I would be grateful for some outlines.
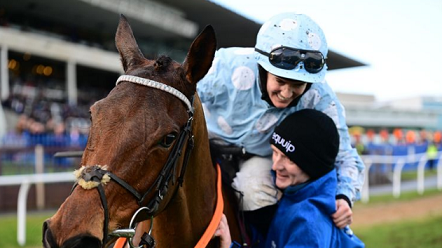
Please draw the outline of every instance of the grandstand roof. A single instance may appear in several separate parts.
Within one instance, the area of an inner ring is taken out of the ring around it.
[[[236,46],[245,47],[254,45],[256,36],[261,24],[257,23],[221,6],[206,0],[188,0],[184,1],[168,0],[86,0],[22,0],[18,1],[3,1],[0,7],[5,8],[9,15],[14,15],[38,18],[69,27],[92,30],[96,32],[107,33],[110,37],[114,34],[117,26],[119,13],[124,13],[130,20],[131,25],[137,37],[159,41],[176,41],[190,43],[194,36],[207,25],[211,24],[217,32],[218,46],[223,47]],[[330,70],[365,65],[360,62],[330,50],[328,57],[328,65]],[[161,18],[165,15],[169,18]]]

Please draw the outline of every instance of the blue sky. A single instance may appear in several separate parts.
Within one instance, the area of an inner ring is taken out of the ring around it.
[[[337,1],[327,0],[306,1],[290,0],[210,0],[260,23],[280,12],[292,11],[307,14],[323,28],[330,49],[370,65],[366,67],[330,71],[327,76],[327,80],[335,91],[347,93],[372,94],[379,101],[385,101],[420,96],[433,96],[442,97],[442,0],[341,0]]]

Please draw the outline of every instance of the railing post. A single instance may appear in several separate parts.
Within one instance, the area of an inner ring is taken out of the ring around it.
[[[29,191],[30,185],[34,183],[40,183],[44,182],[47,183],[68,182],[75,181],[74,173],[68,172],[63,173],[43,174],[17,175],[0,176],[0,186],[20,185],[18,196],[17,205],[17,241],[20,246],[24,246],[26,242],[26,223],[27,199]]]
[[[397,162],[393,172],[393,195],[395,198],[399,198],[401,191],[401,176],[402,170],[405,164],[404,159],[399,159]]]
[[[39,144],[35,146],[35,173],[38,174],[43,174],[44,172],[44,149],[42,145]],[[41,182],[36,184],[36,201],[37,209],[41,210],[44,209],[45,203],[45,191],[44,184],[45,183]]]
[[[364,179],[364,183],[361,194],[361,201],[364,203],[368,203],[369,199],[369,173],[372,162],[370,159],[364,159],[365,167]]]
[[[26,215],[27,199],[28,193],[30,186],[30,181],[25,179],[21,185],[19,190],[18,199],[18,213],[17,238],[18,243],[20,246],[24,246],[26,242]]]
[[[0,95],[0,99],[3,101],[8,99],[10,92],[9,80],[8,59],[8,49],[7,45],[2,45],[2,47],[0,47],[0,90],[1,88]]]
[[[427,158],[426,155],[424,155],[420,158],[419,163],[417,169],[417,190],[418,194],[422,195],[424,191],[424,178],[425,166],[427,162]]]

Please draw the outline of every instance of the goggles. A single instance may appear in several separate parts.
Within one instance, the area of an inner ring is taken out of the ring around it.
[[[297,67],[300,62],[303,62],[305,70],[310,73],[317,73],[321,71],[324,67],[325,63],[325,59],[321,52],[317,51],[297,49],[288,47],[281,46],[272,50],[270,53],[265,52],[255,47],[255,51],[259,53],[268,57],[271,64],[276,67],[282,69],[291,70]]]

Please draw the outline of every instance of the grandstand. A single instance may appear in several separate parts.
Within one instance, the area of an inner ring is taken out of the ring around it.
[[[20,1],[1,1],[0,8],[0,68],[1,72],[0,89],[1,97],[7,116],[8,129],[12,130],[18,118],[17,114],[23,113],[37,119],[41,122],[46,122],[52,118],[56,120],[71,118],[79,118],[81,122],[87,122],[87,111],[91,103],[103,97],[111,90],[116,79],[122,71],[118,55],[114,43],[114,36],[121,12],[129,19],[141,49],[146,56],[151,57],[166,54],[178,61],[182,61],[192,40],[206,25],[211,24],[216,29],[218,40],[218,47],[239,46],[253,46],[260,24],[246,18],[209,1],[203,0],[174,1],[124,0],[22,0]],[[328,63],[330,69],[344,68],[364,65],[330,50]],[[67,129],[73,126],[68,122]]]
[[[114,43],[114,36],[120,13],[125,14],[129,20],[142,50],[146,56],[151,57],[166,54],[178,61],[182,61],[191,41],[206,25],[211,24],[216,29],[218,40],[218,47],[239,46],[253,46],[260,23],[257,23],[207,0],[174,1],[170,0],[45,0],[23,0],[19,1],[0,1],[0,94],[6,117],[6,126],[9,132],[15,128],[21,114],[25,114],[43,123],[63,121],[67,130],[72,128],[87,129],[88,123],[88,108],[95,101],[105,96],[113,88],[115,80],[122,71],[118,55]],[[339,93],[339,97],[346,108],[348,125],[379,129],[388,128],[391,132],[395,127],[414,129],[442,129],[441,104],[439,99],[434,100],[423,98],[419,101],[407,101],[380,104],[371,96]],[[364,65],[364,64],[330,50],[328,61],[329,69],[333,70]]]

